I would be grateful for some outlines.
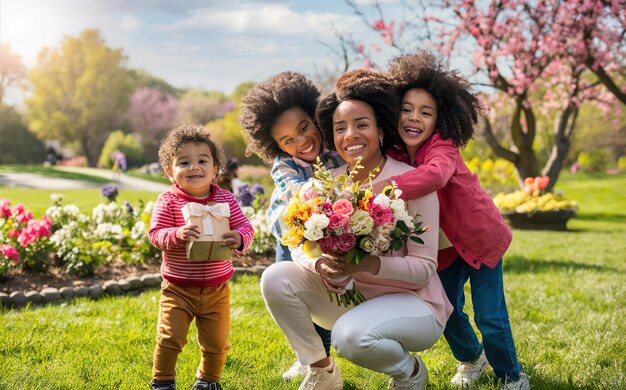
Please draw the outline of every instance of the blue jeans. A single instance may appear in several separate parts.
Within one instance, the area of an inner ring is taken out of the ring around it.
[[[458,257],[449,267],[439,272],[439,276],[449,300],[453,304],[454,310],[447,323],[444,334],[455,358],[462,362],[476,361],[484,347],[485,354],[497,377],[511,381],[517,381],[522,368],[517,357],[504,295],[502,269],[502,259],[493,270],[484,265],[477,270],[468,265],[462,258]],[[469,278],[470,282],[475,324],[482,335],[483,342],[482,346],[471,325],[468,316],[463,310],[465,302],[464,286]]]
[[[314,323],[315,330],[320,337],[323,343],[325,351],[327,356],[330,356],[331,336],[331,331],[321,327]],[[288,261],[292,261],[291,255],[290,251],[288,247],[283,245],[277,240],[275,251],[276,253],[275,262]]]
[[[288,261],[292,261],[291,255],[290,251],[288,247],[283,245],[277,239],[277,243],[275,249],[276,256],[275,257],[275,262]]]

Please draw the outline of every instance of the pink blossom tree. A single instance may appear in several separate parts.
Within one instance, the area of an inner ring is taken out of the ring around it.
[[[447,0],[428,7],[424,0],[415,5],[405,5],[403,20],[389,20],[385,18],[383,5],[377,1],[372,4],[373,18],[353,1],[345,0],[373,31],[377,31],[383,43],[401,53],[426,47],[448,56],[456,55],[470,60],[477,84],[498,93],[487,93],[488,99],[507,100],[511,113],[508,125],[511,145],[505,145],[494,130],[494,109],[484,120],[484,136],[496,155],[515,164],[521,187],[524,177],[534,177],[540,174],[550,176],[550,191],[556,182],[571,144],[580,107],[583,102],[591,102],[609,110],[621,110],[626,103],[626,88],[623,75],[626,68],[626,0],[539,0],[531,2],[520,0],[494,0],[478,2],[471,0]],[[553,118],[554,124],[551,155],[541,170],[533,145],[537,134],[537,113]],[[355,54],[361,57],[365,67],[377,66],[363,43],[353,42],[352,47]]]
[[[140,87],[136,89],[131,98],[128,113],[130,121],[133,131],[139,135],[145,150],[145,156],[150,160],[155,160],[157,152],[158,144],[163,132],[173,126],[177,115],[177,102],[176,98],[167,93],[155,88],[144,87]]]

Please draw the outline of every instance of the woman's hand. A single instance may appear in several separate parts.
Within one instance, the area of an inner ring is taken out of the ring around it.
[[[200,238],[200,232],[197,225],[190,223],[187,224],[180,227],[176,230],[176,239],[184,241],[189,241],[194,238]]]
[[[352,277],[344,272],[340,267],[340,265],[328,255],[324,255],[319,257],[315,264],[315,269],[318,273],[326,290],[329,292],[339,294],[343,294],[347,285],[352,281]]]

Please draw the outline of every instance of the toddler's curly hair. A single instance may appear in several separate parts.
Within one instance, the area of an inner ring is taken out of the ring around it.
[[[394,145],[403,145],[397,131],[400,108],[400,101],[391,80],[385,75],[379,72],[365,69],[357,69],[343,74],[336,82],[336,90],[325,96],[318,105],[316,112],[316,118],[324,137],[328,142],[329,148],[336,150],[333,140],[333,114],[340,103],[350,100],[357,100],[365,102],[372,107],[377,124],[382,130],[384,134],[382,147],[383,151]]]
[[[225,156],[222,148],[220,144],[211,139],[211,134],[209,130],[202,126],[197,124],[186,124],[170,130],[160,144],[158,152],[159,162],[163,172],[172,165],[175,155],[185,144],[190,143],[200,144],[204,143],[208,146],[212,155],[213,163],[217,168],[219,173],[223,168],[225,163]]]
[[[437,117],[436,130],[440,135],[442,139],[451,139],[457,147],[462,147],[472,138],[479,116],[483,114],[483,109],[476,95],[472,93],[470,83],[460,75],[458,71],[450,69],[443,57],[438,57],[425,50],[419,50],[414,53],[399,56],[393,59],[388,66],[388,74],[395,85],[401,99],[408,90],[415,88],[423,89],[433,97],[437,104]]]
[[[314,119],[315,111],[320,93],[315,85],[301,73],[287,71],[282,72],[263,82],[252,87],[243,98],[240,108],[240,115],[239,119],[241,126],[248,138],[247,155],[254,152],[265,161],[271,163],[277,154],[284,153],[272,137],[271,128],[282,113],[294,107],[298,107],[308,114],[310,118]]]

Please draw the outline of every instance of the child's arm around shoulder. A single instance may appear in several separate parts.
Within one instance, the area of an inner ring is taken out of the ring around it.
[[[231,231],[224,234],[223,238],[225,238],[227,245],[233,249],[238,253],[242,253],[246,251],[252,242],[254,235],[254,230],[250,222],[241,209],[233,194],[226,190],[220,190],[228,195],[228,201],[230,210],[229,225]],[[241,241],[239,241],[239,236],[241,237]]]
[[[271,176],[275,184],[275,198],[286,203],[293,196],[299,192],[308,178],[303,177],[302,172],[309,168],[311,177],[314,167],[299,167],[295,160],[290,156],[283,154],[276,155],[276,157],[271,170]]]
[[[457,161],[461,157],[458,149],[450,139],[444,140],[438,139],[428,145],[428,149],[425,156],[424,162],[413,169],[401,175],[392,177],[390,180],[395,181],[400,189],[404,192],[404,198],[409,199],[418,198],[441,189],[445,186],[456,171]]]

